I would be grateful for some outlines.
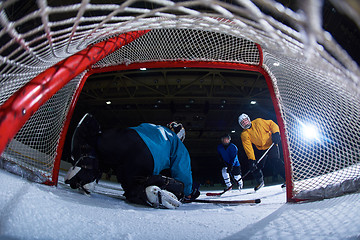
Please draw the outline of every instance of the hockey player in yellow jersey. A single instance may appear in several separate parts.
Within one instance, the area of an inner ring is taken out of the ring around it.
[[[264,178],[262,170],[268,158],[272,165],[274,170],[285,180],[284,165],[280,158],[280,153],[278,144],[281,142],[278,124],[271,120],[265,120],[261,118],[258,118],[252,121],[247,114],[244,113],[239,116],[238,121],[243,130],[241,134],[241,138],[244,149],[247,156],[250,167],[250,170],[254,177],[258,185],[254,188],[255,192],[264,186]],[[256,165],[256,160],[265,153],[268,148],[273,144],[274,142],[274,146],[270,149],[265,157]]]

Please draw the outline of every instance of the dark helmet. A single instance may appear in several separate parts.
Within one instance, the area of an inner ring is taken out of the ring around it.
[[[229,134],[225,134],[221,136],[221,140],[225,138],[229,138],[227,139],[231,140],[231,136]]]
[[[231,136],[229,134],[225,134],[221,136],[221,143],[225,146],[229,145],[231,140]],[[227,139],[229,140],[225,142],[224,140]]]

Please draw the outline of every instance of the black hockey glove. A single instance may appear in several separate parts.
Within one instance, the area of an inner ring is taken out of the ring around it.
[[[194,200],[200,196],[200,192],[199,189],[193,189],[195,190],[191,193],[190,198],[190,200]]]
[[[281,138],[279,132],[275,132],[277,133],[273,133],[272,136],[272,140],[274,144],[280,144]]]
[[[249,160],[250,166],[250,172],[252,173],[257,170],[257,165],[255,160]]]
[[[188,196],[185,197],[186,200],[194,200],[200,196],[200,192],[199,190],[200,184],[196,183],[193,183],[193,189],[192,193]]]

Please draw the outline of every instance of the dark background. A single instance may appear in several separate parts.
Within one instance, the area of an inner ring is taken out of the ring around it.
[[[239,158],[244,174],[248,169],[245,153],[242,147],[240,136],[242,130],[238,123],[238,116],[244,112],[248,114],[252,120],[259,117],[277,122],[269,91],[264,78],[260,73],[219,69],[188,69],[151,69],[144,71],[131,71],[113,72],[102,74],[95,74],[88,78],[75,109],[63,154],[63,159],[70,160],[70,142],[71,136],[77,124],[84,114],[88,112],[95,116],[100,123],[103,129],[117,127],[124,128],[146,122],[163,125],[175,120],[183,123],[186,130],[186,138],[184,143],[190,154],[192,161],[192,167],[194,179],[202,183],[208,182],[213,183],[222,183],[221,170],[222,166],[216,149],[222,135],[226,133],[231,135],[233,143],[239,147]],[[272,176],[271,166],[267,166],[264,171],[265,176]],[[109,99],[113,103],[109,105],[105,104]],[[256,101],[256,104],[251,104],[251,101]]]

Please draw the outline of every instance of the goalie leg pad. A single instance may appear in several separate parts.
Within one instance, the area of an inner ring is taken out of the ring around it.
[[[161,189],[157,186],[151,185],[153,186],[148,186],[145,190],[147,198],[147,201],[150,206],[157,208],[161,208],[174,209],[180,206],[182,204],[181,203],[174,194],[166,190]]]
[[[184,184],[181,182],[169,177],[167,177],[160,175],[152,175],[147,178],[143,184],[145,187],[152,186],[154,185],[159,187],[163,190],[166,190],[172,193],[176,196],[179,201],[182,201],[184,197]]]

